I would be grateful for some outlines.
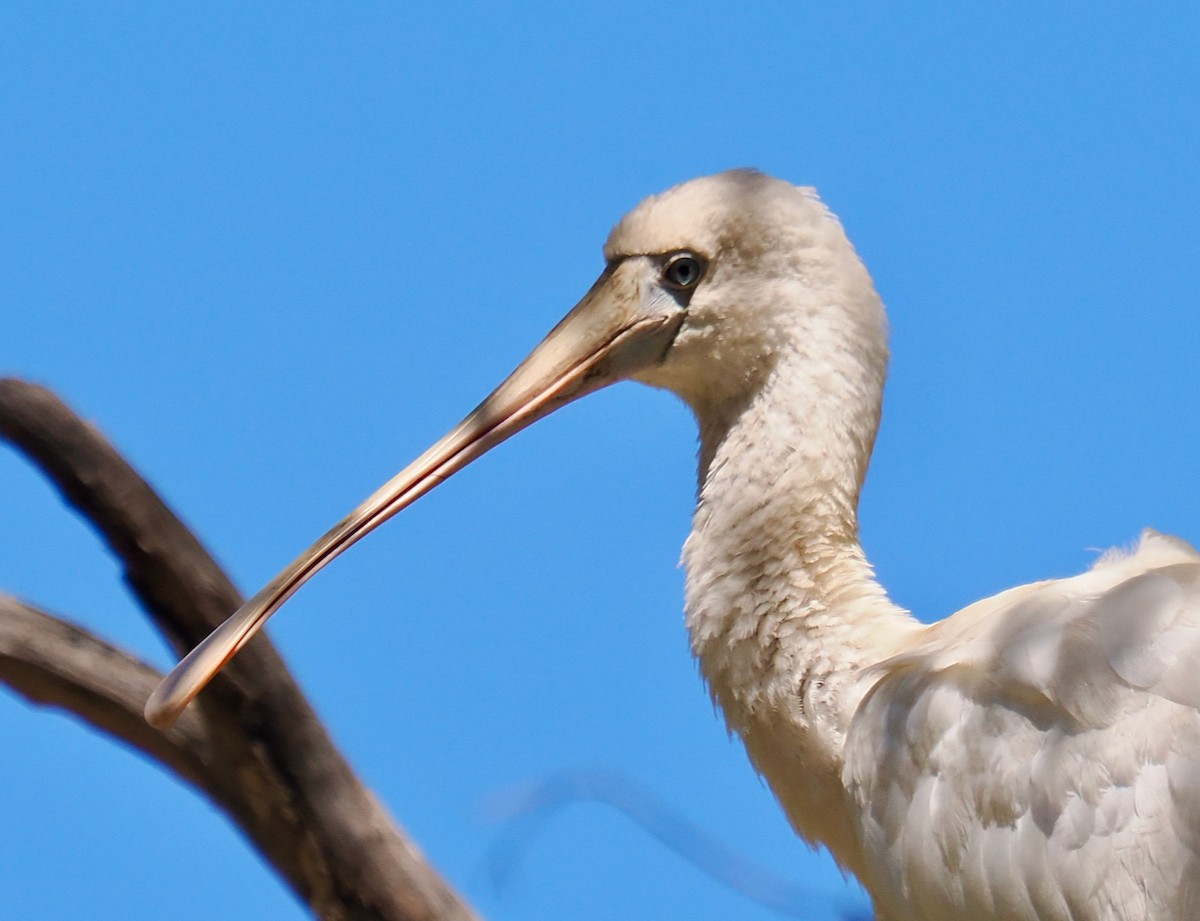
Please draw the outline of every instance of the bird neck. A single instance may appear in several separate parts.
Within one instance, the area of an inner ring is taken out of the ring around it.
[[[699,497],[685,551],[687,628],[704,677],[731,730],[742,736],[753,763],[769,782],[799,832],[810,840],[824,840],[842,863],[854,868],[856,846],[844,812],[830,804],[842,800],[841,753],[849,718],[858,699],[854,689],[860,669],[885,657],[916,623],[887,599],[863,554],[857,535],[857,501],[877,424],[885,358],[881,341],[877,356],[837,349],[818,366],[811,359],[776,362],[748,399],[694,407],[701,430]]]
[[[858,541],[857,500],[878,417],[877,405],[842,407],[820,396],[812,378],[776,366],[754,396],[742,404],[700,416],[701,434],[699,494],[691,531],[684,548],[687,622],[694,653],[732,728],[739,729],[763,706],[774,710],[801,685],[825,682],[836,674],[851,673],[874,660],[877,642],[902,615],[877,583]]]

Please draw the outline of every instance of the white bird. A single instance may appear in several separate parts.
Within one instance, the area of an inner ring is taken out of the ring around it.
[[[616,225],[605,246],[606,269],[584,298],[517,369],[466,419],[335,527],[221,626],[168,676],[147,705],[147,719],[164,727],[297,588],[338,553],[488,449],[563,404],[624,377],[672,390],[692,408],[700,431],[698,503],[684,550],[687,630],[710,691],[803,840],[824,845],[868,889],[879,921],[1116,921],[1194,921],[1200,914],[1200,558],[1182,542],[1147,531],[1135,552],[1107,555],[1084,575],[1017,587],[926,626],[892,603],[875,579],[858,541],[857,503],[879,417],[887,351],[885,310],[840,224],[810,191],[744,169],[693,180],[644,201]]]

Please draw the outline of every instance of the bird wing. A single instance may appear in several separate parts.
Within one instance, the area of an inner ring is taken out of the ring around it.
[[[872,888],[898,900],[878,908],[884,918],[1177,919],[1200,917],[1200,555],[1182,542],[1148,531],[1133,554],[1110,554],[1081,576],[1023,586],[978,603],[929,628],[915,647],[876,668],[848,733],[844,776],[868,862],[884,876]]]

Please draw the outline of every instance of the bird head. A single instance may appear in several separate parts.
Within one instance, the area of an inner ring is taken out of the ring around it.
[[[638,275],[642,297],[673,298],[684,311],[675,337],[660,359],[627,375],[644,383],[669,389],[688,402],[701,422],[721,417],[759,390],[782,356],[810,357],[810,369],[819,371],[849,349],[881,368],[886,360],[884,312],[868,275],[834,216],[821,204],[815,192],[746,168],[695,179],[644,200],[615,226],[603,250],[609,266]]]

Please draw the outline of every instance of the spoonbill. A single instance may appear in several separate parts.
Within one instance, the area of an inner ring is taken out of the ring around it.
[[[316,542],[184,659],[148,700],[146,716],[165,728],[220,668],[308,578],[354,542],[496,444],[572,400],[624,378],[671,390],[690,406],[699,424],[699,496],[684,551],[686,628],[710,692],[802,839],[821,844],[866,887],[880,921],[1116,921],[1194,921],[1200,914],[1200,558],[1185,543],[1147,530],[1133,552],[1107,554],[1082,575],[1016,587],[927,626],[891,602],[876,580],[858,541],[857,503],[877,427],[887,358],[885,313],[868,274],[837,221],[812,192],[747,169],[685,182],[641,203],[615,226],[604,247],[606,268],[584,297],[497,389],[452,430]]]

